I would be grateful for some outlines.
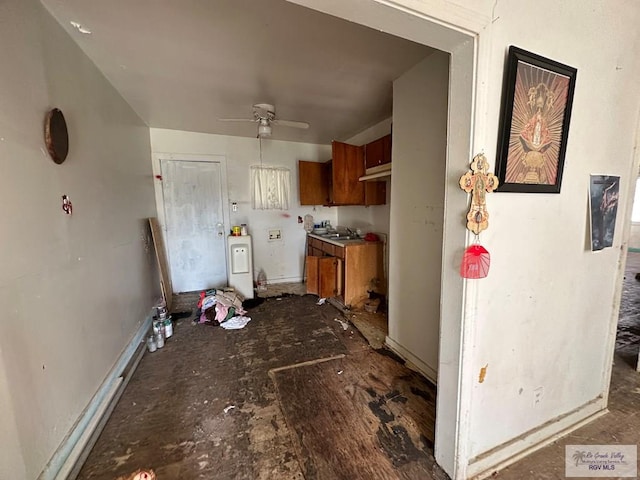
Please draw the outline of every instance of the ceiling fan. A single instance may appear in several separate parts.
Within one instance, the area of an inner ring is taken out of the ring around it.
[[[246,118],[242,119],[234,118],[220,118],[219,121],[234,122],[254,122],[258,123],[258,138],[268,137],[271,136],[272,130],[271,125],[278,125],[304,129],[309,129],[309,123],[305,122],[286,120],[281,120],[276,118],[275,107],[274,105],[264,103],[261,103],[253,105],[253,118]]]

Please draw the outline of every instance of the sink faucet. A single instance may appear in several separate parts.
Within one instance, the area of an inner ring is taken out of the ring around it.
[[[356,237],[357,237],[357,233],[349,228],[350,227],[345,227],[346,230],[349,236]]]

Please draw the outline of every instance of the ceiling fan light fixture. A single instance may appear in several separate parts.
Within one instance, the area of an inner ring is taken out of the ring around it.
[[[258,127],[258,137],[262,138],[263,137],[270,137],[272,133],[272,131],[271,126],[267,123],[263,123],[261,122]]]
[[[253,118],[218,118],[218,121],[229,122],[258,122],[258,131],[257,138],[271,137],[272,133],[272,124],[279,126],[308,129],[310,125],[306,122],[304,122],[289,120],[276,119],[275,108],[272,104],[255,104],[253,107]]]

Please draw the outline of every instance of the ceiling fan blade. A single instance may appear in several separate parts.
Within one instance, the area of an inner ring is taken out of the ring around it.
[[[254,118],[241,118],[243,119],[237,118],[219,118],[218,121],[229,122],[257,122],[258,120]]]
[[[286,126],[295,128],[308,129],[310,125],[306,122],[295,121],[285,120],[276,119],[271,122],[272,123],[276,125]]]

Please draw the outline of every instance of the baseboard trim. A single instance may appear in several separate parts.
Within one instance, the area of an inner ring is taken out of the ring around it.
[[[298,276],[294,277],[290,277],[268,278],[267,281],[267,285],[273,285],[285,283],[302,283],[302,277]]]
[[[386,336],[385,343],[390,349],[408,363],[408,367],[413,367],[435,385],[437,385],[437,371],[413,354],[399,343],[388,336]]]
[[[148,315],[142,323],[91,400],[38,477],[38,480],[67,480],[76,469],[80,459],[88,455],[87,446],[91,448],[98,436],[93,434],[103,427],[125,385],[123,374],[133,358],[151,325],[153,310]],[[137,365],[137,360],[127,373],[127,381]]]
[[[467,468],[466,477],[475,480],[481,480],[486,478],[538,450],[607,413],[606,404],[602,398],[599,397],[564,415],[557,417],[535,429],[526,433],[515,439],[478,456],[471,460]]]

